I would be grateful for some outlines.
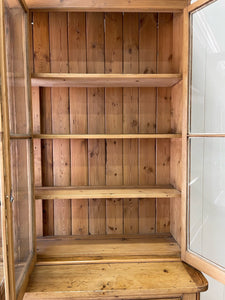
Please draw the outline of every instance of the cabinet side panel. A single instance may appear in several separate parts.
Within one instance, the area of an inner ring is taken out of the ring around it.
[[[170,165],[170,183],[176,188],[181,191],[182,187],[182,140],[176,139],[171,141],[171,147],[170,152],[171,156]],[[183,35],[183,14],[174,14],[173,21],[173,61],[174,71],[182,73],[182,65]],[[172,132],[182,132],[182,111],[183,103],[182,99],[183,95],[183,81],[171,88],[171,126]],[[171,221],[170,228],[171,233],[179,244],[181,244],[181,199],[173,198],[170,203],[170,217]]]

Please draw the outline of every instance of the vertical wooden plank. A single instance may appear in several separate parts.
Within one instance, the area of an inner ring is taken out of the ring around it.
[[[120,13],[106,13],[105,16],[105,73],[117,73],[121,74],[122,72],[122,54],[123,56],[122,49],[122,41],[123,37],[122,26],[122,14]]]
[[[151,73],[156,73],[157,39],[157,30],[158,14],[141,13],[139,19],[139,72],[144,74]],[[139,88],[139,133],[152,133],[156,132],[156,88]],[[155,140],[139,140],[139,185],[150,185],[155,184],[156,178],[156,144]],[[156,199],[139,199],[139,233],[146,234],[155,232],[155,220]]]
[[[42,178],[42,182],[43,186],[53,186],[53,145],[52,140],[42,140],[41,143],[41,162]],[[51,95],[51,89],[47,88],[40,88],[40,106],[41,124],[40,128],[42,133],[52,133],[52,113],[51,108],[52,110]],[[43,200],[43,235],[54,235],[54,200]]]
[[[182,64],[183,35],[183,14],[174,14],[173,19],[173,67],[175,72],[182,72],[183,67]],[[182,187],[182,141],[177,139],[171,141],[171,154],[170,183],[176,188],[181,191]],[[182,132],[182,111],[183,101],[181,101],[183,94],[183,84],[181,81],[180,83],[171,88],[171,128],[172,132]],[[171,233],[179,244],[181,244],[181,203],[180,199],[175,198],[170,200],[170,214],[171,224],[170,228]]]
[[[155,184],[156,180],[156,145],[155,140],[150,139],[148,140],[139,140],[139,185],[151,185]],[[155,127],[156,117],[155,113],[156,105],[156,88],[141,88],[139,95],[139,119],[140,133],[155,133]],[[139,233],[145,234],[155,232],[155,199],[139,199]]]
[[[183,13],[174,13],[173,16],[173,69],[174,73],[182,73],[183,67],[182,62],[183,54],[182,56],[183,44],[183,17],[184,19]]]
[[[35,167],[34,172],[34,182],[35,186],[42,186],[42,180],[41,159],[41,141],[36,139],[34,139],[33,143],[34,163]],[[36,87],[32,89],[32,100],[33,122],[33,134],[40,133],[40,103],[39,101],[40,97],[39,93],[39,89],[40,88]],[[43,215],[42,200],[38,200],[35,202],[36,206],[36,235],[39,236],[43,236]]]
[[[86,24],[87,30],[86,28],[87,36],[87,73],[104,73],[104,18],[104,13],[87,13],[86,16]]]
[[[86,73],[86,23],[85,19],[86,17],[85,13],[68,13],[68,42],[69,64],[69,72],[76,73]],[[86,88],[69,88],[70,98],[70,133],[76,134],[87,133],[87,109]],[[88,168],[87,155],[87,140],[71,140],[70,144],[71,150],[71,185],[76,186],[83,186],[88,184],[88,173],[87,166]],[[82,199],[74,199],[71,204],[72,206],[72,234],[77,235],[88,235],[88,200]]]
[[[172,72],[173,68],[172,60],[173,46],[173,14],[166,13],[168,14],[159,14],[158,19],[158,54],[157,67],[158,73],[168,73]],[[171,108],[171,90],[167,88],[158,88],[157,111],[157,133],[166,133],[171,131],[171,118],[170,114]],[[156,184],[168,184],[170,181],[170,140],[165,139],[161,140],[157,140],[157,165]],[[157,199],[157,232],[170,232],[170,199]]]
[[[139,15],[132,13],[125,13],[123,20],[123,55],[124,59],[123,64],[123,73],[138,73],[139,68],[138,59],[139,37]],[[123,88],[123,133],[138,133],[138,88]],[[138,140],[123,140],[123,169],[124,185],[138,185]],[[138,233],[138,215],[139,211],[138,206],[138,199],[124,199],[124,234],[133,234]]]
[[[182,187],[182,141],[178,139],[172,139],[170,147],[170,184],[176,188],[181,191]],[[172,95],[171,102],[171,127],[173,132],[182,132],[182,101],[179,100],[182,99],[182,83],[180,83],[173,87],[171,94]],[[171,224],[170,229],[171,233],[179,244],[181,243],[181,202],[179,198],[174,198],[170,200],[170,216]]]
[[[71,186],[83,186],[88,184],[88,172],[87,149],[87,140],[71,140]],[[87,120],[86,89],[80,88],[70,88],[70,129],[71,133],[87,133]],[[82,199],[73,199],[72,202],[72,234],[88,235],[88,200]]]
[[[49,17],[48,13],[39,12],[35,12],[34,14],[33,12],[33,47],[34,47],[33,51],[34,55],[34,71],[37,72],[50,72],[49,45]]]
[[[86,16],[85,13],[81,12],[79,13],[68,13],[68,44],[69,66],[69,72],[72,73],[86,73],[86,19],[85,21]]]
[[[29,21],[30,21],[28,25],[29,27],[29,60],[30,66],[29,64],[30,70],[31,75],[34,71],[34,61],[33,44],[33,13],[31,12],[29,12]]]
[[[157,66],[156,62],[157,54],[157,32],[158,18],[158,14],[156,13],[140,13],[139,20],[139,73],[146,74],[155,74]]]
[[[51,67],[51,72],[68,72],[67,25],[67,13],[49,13],[50,39]],[[54,186],[69,186],[71,182],[70,163],[70,140],[53,140],[53,170]],[[68,133],[70,129],[69,114],[69,109],[68,88],[53,88],[51,93],[52,101],[52,129],[53,133]],[[71,200],[61,199],[63,200],[54,200],[54,231],[55,235],[67,235],[71,234]]]
[[[86,13],[87,39],[87,73],[104,73],[104,13]],[[89,185],[105,185],[105,141],[101,140],[90,140],[88,143],[89,179]],[[104,89],[100,88],[88,88],[88,133],[104,133],[105,127],[104,112],[105,108],[104,101]],[[105,219],[106,215],[105,208],[105,200],[99,199],[89,199],[89,234],[105,234],[106,230],[106,224]]]
[[[49,33],[49,18],[48,13],[33,13],[33,42],[34,64],[34,72],[50,72],[50,66]],[[41,159],[42,181],[42,186],[53,186],[52,160],[52,140],[42,140],[41,143]],[[52,133],[51,126],[51,107],[50,88],[41,89],[40,94],[40,129],[41,133]],[[54,235],[54,205],[53,200],[43,200],[43,235]],[[36,219],[40,219],[39,214]],[[37,211],[37,215],[40,212],[41,211]]]
[[[122,13],[105,13],[105,73],[122,73]],[[105,119],[106,133],[122,133],[122,88],[105,88]],[[116,185],[123,185],[122,162],[122,140],[106,140],[106,184],[111,186]],[[106,199],[106,234],[123,234],[123,203],[122,199]]]

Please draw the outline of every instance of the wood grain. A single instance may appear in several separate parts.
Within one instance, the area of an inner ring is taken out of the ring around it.
[[[105,73],[122,73],[122,50],[123,46],[122,41],[123,32],[122,27],[122,13],[105,13]],[[122,131],[122,88],[105,88],[105,132],[110,134],[121,133]],[[106,140],[106,185],[123,185],[122,157],[122,140],[114,139],[112,140]],[[106,199],[106,230],[107,234],[123,234],[123,199]]]
[[[81,2],[80,0],[73,1],[71,0],[52,0],[51,2],[47,2],[43,0],[26,0],[29,9],[43,9],[61,11],[59,10],[69,11],[67,10],[78,11],[93,11],[97,12],[100,11],[104,11],[111,12],[109,11],[118,12],[136,12],[140,11],[145,12],[174,12],[181,11],[187,5],[186,1],[182,0],[143,0],[139,1],[117,0],[109,0],[106,2],[102,0],[95,1],[91,0],[86,0]]]
[[[156,73],[157,40],[157,30],[158,14],[152,14],[142,13],[139,17],[139,73],[148,74]],[[139,133],[156,133],[156,97],[157,93],[155,88],[139,88]],[[154,140],[139,140],[139,185],[155,184],[156,180],[156,141]],[[156,199],[139,199],[139,233],[151,233],[155,232],[156,220]]]
[[[170,182],[172,185],[180,190],[182,189],[182,138],[180,141],[176,139],[173,141],[171,141],[170,148],[171,165],[170,170]],[[182,72],[183,67],[182,63],[183,53],[182,54],[183,46],[183,14],[176,14],[173,18],[173,66],[176,71]],[[181,82],[175,86],[171,88],[171,131],[175,132],[178,130],[182,131],[182,110],[183,102],[179,100],[182,99],[183,93],[183,83]],[[170,204],[170,222],[171,220],[170,230],[173,235],[179,244],[181,244],[181,203],[180,199],[172,198]]]
[[[158,73],[169,72],[173,70],[172,56],[173,52],[173,14],[159,14],[158,24],[159,28],[158,37],[158,54],[157,67]],[[157,133],[166,132],[170,132],[171,128],[171,90],[166,88],[158,88],[157,111]],[[170,173],[170,140],[157,140],[157,165],[156,184],[165,184],[169,183]],[[170,232],[170,203],[163,200],[165,199],[157,199],[157,232]]]
[[[97,187],[86,187],[88,186],[73,188],[75,187],[50,187],[52,188],[44,187],[36,187],[35,198],[38,199],[42,199],[44,196],[47,199],[54,199],[54,197],[57,199],[64,199],[62,198],[70,199],[69,197],[78,199],[99,198],[105,199],[110,198],[116,199],[121,198],[157,198],[157,197],[161,198],[180,197],[180,192],[175,189],[169,185],[164,186],[156,185],[157,186],[141,187],[102,187],[95,186]]]
[[[140,235],[134,236],[130,235],[124,236],[117,235],[112,239],[110,234],[97,239],[91,239],[87,236],[81,239],[76,237],[72,238],[50,238],[38,239],[37,244],[38,249],[37,258],[39,264],[42,263],[48,264],[68,262],[73,263],[81,261],[85,261],[89,262],[93,261],[101,263],[101,262],[110,260],[115,262],[119,260],[121,261],[134,260],[144,260],[161,261],[165,260],[170,261],[180,260],[180,249],[173,238],[170,236],[164,236],[156,235],[146,236]]]
[[[139,35],[139,15],[125,12],[123,20],[123,59],[124,57],[123,66],[123,73],[138,73],[138,57]],[[138,133],[138,100],[139,102],[138,88],[123,88],[123,133]],[[124,185],[133,185],[138,184],[138,140],[123,140],[123,175]],[[139,229],[138,214],[139,214],[138,199],[124,199],[124,234],[131,234],[138,233]]]
[[[68,50],[65,46],[67,43],[67,13],[50,13],[49,16],[50,40],[51,64],[51,72],[68,72]],[[70,185],[71,178],[70,167],[70,144],[68,140],[53,140],[53,172],[54,184],[55,186],[66,185]],[[68,92],[68,88],[54,88],[51,93],[52,99],[52,129],[53,133],[64,133],[69,132],[69,115],[68,106],[69,108]],[[54,235],[67,235],[71,233],[71,224],[70,220],[71,216],[71,201],[67,199],[54,200]]]
[[[86,73],[86,17],[85,13],[68,13],[68,42],[69,64],[69,72],[73,72]],[[69,88],[70,108],[70,134],[78,134],[87,133],[87,93],[86,88]],[[70,151],[71,159],[71,186],[88,185],[88,163],[87,144],[87,140],[79,139],[70,141],[71,153]],[[82,201],[77,200],[72,200],[72,234],[79,234],[84,235],[88,234],[88,200]]]
[[[34,164],[35,165],[34,172],[34,182],[35,186],[42,186],[42,181],[41,160],[41,140],[34,140],[33,142]],[[39,88],[32,88],[32,100],[33,122],[33,133],[39,133],[40,131],[40,102]],[[39,201],[36,201],[36,235],[39,236],[43,236],[43,213],[42,200],[37,200]]]
[[[194,293],[207,290],[207,282],[199,271],[195,270],[181,262],[157,262],[153,263],[145,263],[85,264],[50,266],[37,266],[32,274],[25,299],[30,299],[27,297],[43,297],[45,292],[45,296],[55,295],[62,296],[69,292],[70,296],[76,298],[100,297],[107,294],[107,297],[117,296],[119,299],[125,297],[140,297],[140,288],[142,297],[150,297],[164,295],[168,297],[172,294],[187,293]],[[51,271],[51,276],[48,275]]]
[[[33,13],[33,34],[34,72],[50,72],[50,66],[49,31],[49,17],[47,13]],[[52,144],[52,140],[41,141],[41,162],[42,182],[43,186],[53,185],[52,155],[53,151]],[[40,133],[52,134],[51,121],[51,92],[49,88],[44,89],[40,89]],[[43,221],[37,213],[37,223],[43,222],[43,235],[50,235],[54,234],[54,205],[53,201],[46,201],[44,199],[42,203],[43,207]],[[36,212],[40,214],[40,210]]]
[[[87,73],[104,73],[104,13],[87,13],[86,17],[87,35]],[[88,88],[88,133],[104,133],[105,127],[104,122],[105,124],[104,110],[105,108],[104,89],[100,88]],[[101,140],[88,141],[89,178],[89,185],[93,186],[104,185],[105,183],[105,141]],[[105,200],[97,199],[89,199],[89,234],[105,234],[106,228],[106,223]]]
[[[53,87],[170,87],[175,85],[182,79],[180,74],[172,74],[168,73],[162,74],[135,74],[138,72],[126,71],[125,70],[126,74],[102,74],[100,70],[97,74],[80,74],[75,73],[71,74],[62,73],[64,74],[54,73],[36,73],[32,74],[32,86]],[[127,68],[131,63],[132,65],[132,61],[129,62],[130,57],[129,59],[130,53],[127,57],[128,61],[124,61]],[[126,51],[133,51],[129,49]],[[91,47],[95,47],[92,44]],[[134,47],[138,47],[137,45]],[[90,63],[93,64],[93,62]]]
[[[103,134],[94,134],[90,133],[88,134],[34,134],[33,137],[35,139],[79,139],[77,140],[84,139],[89,139],[87,140],[95,139],[93,140],[98,139],[98,140],[103,139],[111,140],[118,139],[177,139],[182,137],[182,133],[169,133],[165,134],[161,133],[157,134],[158,133],[144,133],[118,134],[109,133]],[[11,138],[26,138],[29,136],[15,136],[11,135]],[[109,108],[106,102],[106,109],[108,109]],[[120,97],[119,93],[118,95],[118,99]],[[106,93],[110,91],[108,90],[107,89]]]

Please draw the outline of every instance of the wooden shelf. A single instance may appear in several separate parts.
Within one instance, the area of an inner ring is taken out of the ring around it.
[[[54,299],[93,299],[148,299],[157,298],[176,299],[181,299],[183,294],[198,293],[207,289],[207,281],[201,273],[180,261],[172,262],[148,262],[102,263],[96,264],[82,263],[66,265],[36,266],[31,276],[26,293],[23,299],[26,300],[33,299],[31,300]]]
[[[169,134],[35,134],[34,133],[33,138],[38,139],[164,139],[181,138],[183,134],[179,133],[173,134],[167,133]]]
[[[89,11],[122,12],[180,12],[184,9],[187,4],[185,0],[140,0],[136,1],[132,0],[106,0],[108,1],[100,0],[96,1],[90,0],[82,0],[84,1],[76,0],[53,0],[49,1],[43,0],[26,0],[27,5],[29,9],[33,9],[53,11]]]
[[[106,186],[102,187],[86,187],[88,186],[76,188],[72,187],[36,187],[35,192],[35,199],[86,199],[93,198],[101,199],[132,198],[172,198],[174,197],[179,198],[181,194],[180,192],[171,186],[161,186],[126,188],[128,187],[110,187]]]
[[[180,247],[170,234],[159,235],[122,235],[90,236],[85,236],[51,237],[41,238],[37,240],[37,264],[67,264],[83,262],[85,261],[89,263],[113,262],[142,261],[180,261]]]
[[[178,83],[182,78],[181,74],[88,74],[48,73],[37,73],[32,75],[31,81],[33,86],[52,87],[170,87]]]

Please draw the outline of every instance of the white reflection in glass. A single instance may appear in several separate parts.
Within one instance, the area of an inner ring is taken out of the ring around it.
[[[225,138],[190,138],[190,153],[189,168],[190,172],[189,177],[189,201],[190,229],[189,246],[191,250],[212,261],[219,265],[225,267],[225,236],[224,232],[225,228],[225,155]]]
[[[214,3],[198,11],[192,15],[192,48],[191,63],[190,86],[190,133],[225,133],[225,120],[224,116],[225,112],[224,98],[225,92],[225,34],[224,36],[225,20],[224,14],[225,8],[225,0],[219,0]]]

